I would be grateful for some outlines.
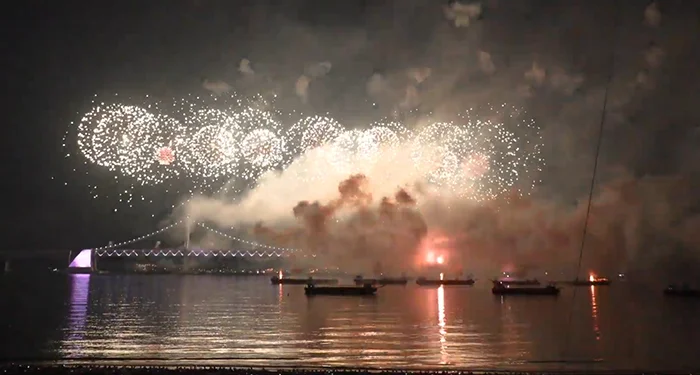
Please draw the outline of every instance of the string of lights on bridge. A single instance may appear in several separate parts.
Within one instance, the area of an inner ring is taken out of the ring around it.
[[[169,256],[206,257],[235,257],[239,256],[278,257],[284,256],[288,253],[276,251],[253,251],[231,250],[186,250],[160,249],[146,249],[142,250],[132,249],[113,249],[111,250],[96,250],[95,254],[100,257],[115,257],[148,256],[160,256],[165,257]]]
[[[248,240],[219,231],[208,226],[203,223],[196,223],[196,225],[228,239],[241,243],[243,243],[258,248],[262,248],[279,252],[295,252],[299,250],[295,248],[280,247],[263,244]],[[149,238],[185,223],[189,218],[186,218],[173,223],[167,226],[147,234],[143,235],[124,241],[117,243],[112,243],[105,246],[95,248],[92,250],[101,251],[114,249],[132,244]]]
[[[112,243],[92,249],[98,251],[99,251],[117,248],[135,243],[147,239],[170,229],[184,223],[189,217],[176,222],[175,222],[165,227],[149,233],[124,241],[117,243]],[[197,225],[226,238],[235,241],[259,248],[263,248],[276,251],[293,252],[300,249],[280,247],[262,244],[254,241],[251,241],[225,233],[209,227],[202,223],[197,223]],[[225,183],[220,188],[213,192],[213,195],[217,195],[223,193],[227,193],[231,191],[231,184]],[[194,191],[187,199],[186,199],[176,206],[173,206],[173,209],[178,208],[190,202],[194,196]]]
[[[164,232],[180,224],[184,223],[184,219],[179,221],[178,221],[160,229],[150,233],[124,241],[117,243],[111,243],[105,246],[94,248],[93,250],[99,251],[104,250],[112,249],[132,244],[142,240],[144,240],[156,235]]]

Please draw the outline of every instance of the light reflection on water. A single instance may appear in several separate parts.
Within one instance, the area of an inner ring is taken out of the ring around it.
[[[600,340],[600,330],[598,312],[598,306],[596,296],[596,286],[590,286],[591,304],[591,314],[593,322],[593,328],[596,340]]]
[[[446,338],[447,332],[445,328],[446,327],[445,318],[445,303],[444,286],[441,285],[437,290],[438,317],[438,322],[440,338],[440,347],[441,359],[440,364],[448,364],[447,342]]]
[[[355,366],[509,368],[560,367],[564,364],[535,365],[529,362],[555,359],[568,334],[573,336],[570,352],[582,359],[599,358],[602,346],[604,362],[586,367],[592,369],[643,367],[652,368],[700,364],[691,348],[699,347],[700,339],[686,333],[700,331],[700,321],[689,318],[700,311],[699,306],[653,307],[645,295],[646,310],[630,310],[623,289],[591,290],[590,296],[579,294],[588,308],[574,311],[572,328],[565,325],[571,305],[571,290],[565,290],[560,298],[502,298],[491,295],[489,286],[421,288],[414,285],[381,287],[376,297],[305,297],[302,286],[273,286],[263,277],[173,276],[100,276],[72,275],[70,281],[71,289],[62,338],[54,355],[76,359],[140,359],[189,362],[202,359],[209,363],[256,365],[322,365]],[[659,318],[674,319],[674,314],[683,318],[684,324],[664,327],[657,322]],[[685,333],[682,345],[671,343],[679,332]],[[659,341],[667,342],[664,348],[657,348]],[[665,352],[656,355],[651,348]],[[658,304],[669,302],[659,297]],[[640,334],[640,326],[647,335]]]
[[[89,297],[90,274],[80,274],[78,275],[72,275],[71,280],[70,305],[69,319],[68,321],[70,334],[66,343],[78,343],[82,342],[85,332],[85,327],[87,316]]]

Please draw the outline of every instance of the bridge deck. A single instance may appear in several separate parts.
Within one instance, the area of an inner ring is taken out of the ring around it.
[[[160,257],[250,257],[281,257],[291,254],[287,251],[263,250],[265,251],[255,250],[235,250],[237,249],[225,250],[195,249],[114,249],[112,250],[94,250],[94,255],[100,257],[149,257],[153,256]]]

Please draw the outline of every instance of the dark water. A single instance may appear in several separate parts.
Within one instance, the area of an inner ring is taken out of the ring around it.
[[[700,368],[700,305],[697,301],[665,299],[659,291],[640,291],[624,284],[595,288],[579,288],[574,299],[572,288],[566,288],[560,297],[494,297],[484,282],[474,287],[430,288],[390,286],[380,289],[377,297],[305,297],[302,286],[272,286],[266,277],[173,276],[17,275],[1,277],[0,338],[0,359],[18,359],[130,360],[253,365],[323,365],[532,369],[536,368],[619,369],[663,369]],[[577,363],[545,362],[565,359]]]

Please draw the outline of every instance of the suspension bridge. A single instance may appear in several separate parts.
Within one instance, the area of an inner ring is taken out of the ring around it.
[[[295,256],[308,257],[308,253],[303,255],[300,249],[274,246],[253,241],[213,228],[204,223],[198,222],[193,223],[185,218],[152,232],[124,241],[115,243],[111,242],[104,246],[74,251],[52,250],[43,250],[12,252],[4,252],[0,254],[5,262],[5,271],[10,271],[10,259],[38,257],[65,257],[68,252],[68,269],[93,269],[100,259],[117,258],[204,258],[256,258],[262,260]],[[198,227],[229,242],[232,246],[225,248],[212,248],[192,247],[190,243],[190,233]],[[174,248],[161,247],[161,241],[154,241],[158,235],[174,230],[181,226],[185,228],[183,242],[181,246]]]
[[[274,246],[251,241],[210,227],[204,223],[191,223],[186,218],[150,233],[117,243],[111,243],[105,246],[80,251],[70,260],[69,268],[92,268],[96,262],[96,258],[155,257],[184,258],[194,257],[221,258],[247,257],[258,258],[276,258],[287,257],[294,254],[300,254],[300,249]],[[190,243],[190,235],[193,225],[215,234],[235,244],[232,248],[221,249],[203,248],[191,248]],[[185,227],[185,233],[184,246],[177,248],[160,248],[160,241],[155,246],[150,248],[134,248],[133,245],[152,238],[167,231],[172,230],[181,225]]]

